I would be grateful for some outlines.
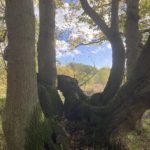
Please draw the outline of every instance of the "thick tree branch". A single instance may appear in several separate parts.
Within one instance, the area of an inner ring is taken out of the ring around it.
[[[150,57],[150,35],[145,46],[140,57],[139,58],[136,66],[131,77],[131,80],[127,82],[127,84],[123,86],[117,95],[114,99],[114,104],[111,110],[113,110],[109,113],[111,114],[108,119],[109,121],[111,117],[111,130],[120,130],[124,129],[123,133],[129,131],[134,128],[137,120],[141,118],[141,116],[146,110],[150,108],[150,102],[149,98],[150,92],[150,65],[149,61]],[[119,128],[118,125],[118,124],[120,124]]]
[[[96,44],[100,44],[106,39],[99,39],[85,43],[80,43],[73,48],[78,48],[80,46],[84,46]]]
[[[133,70],[136,64],[136,61],[138,57],[140,50],[140,46],[139,48],[140,42],[140,36],[138,24],[139,20],[139,0],[135,0],[131,1],[132,0],[127,0],[127,11],[126,28],[126,38],[127,54],[127,80],[129,80]]]
[[[119,29],[118,24],[119,24],[118,19],[118,9],[119,1],[117,0],[112,0],[112,4],[111,15],[111,27],[112,31],[117,31],[118,33]]]
[[[98,24],[98,26],[107,37],[109,39],[110,32],[110,28],[106,25],[105,21],[92,9],[90,5],[89,5],[87,0],[80,0],[82,7],[87,15],[91,17],[90,18],[94,21],[97,26]]]
[[[140,56],[137,62],[137,65],[136,66],[132,77],[135,76],[135,77],[131,79],[133,80],[137,80],[142,78],[143,77],[144,79],[143,75],[147,75],[148,77],[148,73],[150,69],[150,62],[149,64],[150,56],[149,58],[150,54],[150,34],[149,36],[146,43]]]
[[[69,106],[72,104],[72,107],[70,111],[71,112],[71,116],[77,114],[78,114],[77,118],[84,118],[84,120],[87,116],[87,123],[89,123],[95,126],[99,124],[99,121],[105,122],[105,126],[100,128],[100,130],[99,134],[103,134],[102,135],[102,137],[106,138],[115,133],[121,132],[126,133],[132,130],[135,126],[137,120],[139,119],[146,109],[150,108],[150,103],[149,99],[150,91],[150,66],[149,61],[150,53],[149,48],[150,50],[150,37],[149,37],[141,55],[138,60],[137,66],[136,66],[133,74],[132,75],[132,80],[128,81],[119,91],[118,93],[109,104],[105,107],[101,106],[97,106],[98,104],[97,102],[95,107],[91,101],[87,100],[90,98],[84,95],[78,86],[77,82],[76,80],[69,77],[63,76],[58,76],[58,82],[59,88],[63,93],[67,101],[71,101],[70,102]],[[72,103],[71,102],[73,99],[79,103]],[[96,100],[96,94],[92,99],[92,100]],[[104,136],[103,133],[104,133],[106,134]],[[105,118],[102,117],[105,116]],[[94,114],[94,119],[93,117]]]
[[[112,51],[112,57],[113,59],[111,72],[106,86],[102,94],[103,98],[103,102],[105,105],[109,103],[110,100],[111,102],[112,97],[117,93],[118,89],[119,89],[122,82],[124,71],[125,55],[125,51],[124,46],[122,42],[121,38],[119,34],[115,33],[113,37],[113,40],[111,41]]]
[[[105,105],[109,102],[116,93],[118,90],[122,81],[123,77],[124,69],[125,55],[125,51],[122,40],[116,25],[114,28],[114,26],[116,23],[118,19],[117,13],[118,15],[118,10],[114,10],[114,11],[112,14],[112,22],[113,23],[114,23],[114,19],[116,21],[115,24],[112,24],[112,26],[114,29],[114,31],[111,30],[102,19],[89,5],[87,1],[88,0],[80,0],[82,6],[84,10],[93,20],[99,27],[106,36],[110,42],[112,47],[112,56],[113,58],[112,67],[108,82],[105,89],[104,88],[103,97],[103,101]],[[117,9],[118,7],[118,0],[114,0],[112,6],[113,9]]]

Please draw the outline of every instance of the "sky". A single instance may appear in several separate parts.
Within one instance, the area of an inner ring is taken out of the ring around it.
[[[76,10],[69,9],[69,2],[72,0],[63,0],[65,1],[64,5],[65,9],[60,8],[56,10],[56,28],[58,32],[56,30],[56,58],[58,63],[64,65],[72,62],[75,63],[81,63],[86,65],[90,65],[98,68],[109,67],[113,66],[112,65],[112,52],[110,44],[108,42],[104,42],[104,43],[100,45],[100,44],[85,46],[80,46],[74,49],[70,50],[69,43],[69,39],[75,39],[79,37],[86,41],[87,44],[88,40],[90,42],[94,40],[94,35],[99,34],[101,30],[95,30],[91,29],[88,24],[80,22],[79,24],[77,17],[80,16],[83,11],[82,9],[77,12]],[[37,17],[39,16],[38,9],[39,8],[35,8],[35,13]],[[68,19],[68,22],[66,22],[65,17],[69,18]],[[75,0],[74,0],[72,1],[77,1]]]
[[[71,52],[67,54],[67,51],[66,54],[62,54],[61,56],[57,57],[57,60],[62,64],[66,64],[72,62],[76,63],[80,63],[93,66],[99,68],[107,67],[111,67],[112,63],[112,52],[110,44],[107,42],[104,43],[100,45],[86,46],[81,46],[76,49],[75,52]]]
[[[62,9],[57,10],[56,17],[56,25],[60,33],[57,37],[56,45],[56,49],[57,61],[61,64],[67,64],[72,62],[76,63],[80,63],[97,67],[97,68],[110,67],[111,67],[112,63],[112,52],[110,44],[107,42],[105,42],[100,45],[96,44],[97,45],[81,46],[80,46],[71,51],[69,50],[69,46],[68,39],[73,38],[81,37],[87,41],[89,41],[93,40],[94,36],[93,35],[98,33],[99,31],[92,30],[87,24],[83,23],[78,23],[77,19],[76,19],[82,12],[82,10],[78,12],[73,12],[73,14],[69,11],[68,4],[70,0],[65,0],[65,11]],[[71,14],[71,19],[70,23],[66,23],[66,21],[63,17],[69,14]],[[73,21],[72,18],[74,18],[74,20]],[[78,29],[77,27],[78,25]]]

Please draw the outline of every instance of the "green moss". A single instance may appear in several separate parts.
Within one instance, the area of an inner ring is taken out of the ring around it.
[[[150,114],[150,110],[149,110],[143,115],[141,127],[138,127],[133,131],[129,134],[128,134],[127,138],[127,142],[129,146],[130,149],[133,150],[149,150],[150,144],[149,140],[150,138],[150,116],[149,118]]]
[[[53,89],[49,86],[42,83],[43,84],[39,83],[38,86],[38,91],[40,103],[42,110],[44,113],[46,117],[50,119],[50,118],[56,116],[54,117],[58,117],[60,118],[62,116],[63,112],[63,104],[57,91],[58,90]]]
[[[62,130],[58,125],[58,122],[53,118],[50,120],[45,118],[43,114],[39,109],[40,108],[36,108],[36,109],[33,114],[32,119],[31,119],[29,128],[27,130],[26,144],[25,149],[28,150],[43,150],[45,144],[47,144],[48,145],[50,149],[55,150],[69,150],[69,144],[68,140],[65,136]],[[59,143],[54,141],[53,137],[54,133],[56,136],[60,136],[64,137],[62,139],[64,140],[60,140]]]

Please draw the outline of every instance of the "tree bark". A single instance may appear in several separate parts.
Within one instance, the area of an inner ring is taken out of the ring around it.
[[[56,87],[56,64],[55,39],[55,1],[53,0],[39,0],[39,4],[40,20],[40,29],[38,45],[38,59],[39,79],[44,82],[48,84],[53,88],[55,89]]]
[[[139,45],[140,47],[140,36],[138,24],[139,20],[139,0],[133,0],[135,1],[129,0],[127,0],[127,11],[126,28],[125,26],[126,32],[126,38],[127,54],[127,80],[129,80],[133,71],[134,68],[136,64],[137,59],[139,54],[140,49]]]
[[[105,88],[102,94],[102,100],[105,105],[109,104],[110,101],[115,95],[119,89],[121,85],[123,78],[124,72],[125,56],[125,51],[124,46],[123,44],[120,36],[119,33],[115,32],[114,35],[112,30],[112,39],[110,41],[112,48],[112,66],[109,78]]]
[[[120,150],[125,150],[129,148],[125,145],[122,140],[124,136],[129,132],[134,129],[137,121],[146,110],[150,108],[150,102],[148,96],[150,93],[149,87],[150,83],[150,66],[148,61],[150,57],[149,51],[150,47],[150,36],[138,59],[134,60],[135,62],[134,67],[132,67],[132,73],[130,77],[126,84],[121,87],[120,86],[122,80],[124,67],[124,52],[125,52],[122,40],[120,36],[118,27],[114,26],[114,18],[118,23],[117,9],[116,11],[118,1],[116,0],[113,1],[112,10],[116,10],[112,14],[111,28],[108,28],[105,23],[93,9],[88,4],[87,0],[80,0],[82,6],[84,10],[92,19],[98,26],[107,37],[110,42],[112,46],[113,54],[113,64],[110,76],[108,82],[104,91],[102,94],[96,94],[91,97],[79,97],[83,94],[78,85],[74,81],[74,79],[62,76],[59,76],[58,81],[58,87],[62,91],[64,95],[66,100],[69,101],[68,106],[74,107],[66,114],[70,114],[72,118],[67,118],[76,122],[76,130],[83,130],[85,135],[83,138],[84,145],[90,145],[90,146],[94,143],[100,146],[99,149]],[[133,51],[137,52],[137,42],[139,37],[136,31],[132,36],[133,40],[135,39],[136,43],[130,43],[128,46]],[[137,22],[133,22],[136,24],[137,28]],[[138,6],[135,7],[138,8]],[[87,138],[90,137],[90,139]],[[85,142],[88,141],[88,143]]]
[[[114,101],[115,104],[112,107],[112,111],[109,113],[111,114],[109,119],[113,121],[112,122],[110,126],[112,127],[111,125],[114,125],[113,129],[115,129],[115,133],[117,129],[118,130],[124,133],[127,133],[135,128],[136,123],[138,119],[140,119],[143,114],[146,110],[150,108],[150,102],[149,98],[150,90],[150,66],[149,62],[150,54],[149,48],[150,50],[150,35],[141,55],[138,60],[134,70],[133,71],[131,78],[131,80],[127,82],[127,84],[122,87],[118,93],[118,94]]]
[[[8,32],[8,43],[9,47],[8,54],[8,62],[7,91],[7,96],[4,115],[3,122],[4,122],[3,126],[6,139],[9,150],[25,150],[26,134],[26,129],[28,128],[29,122],[31,118],[34,107],[36,104],[38,99],[37,94],[37,86],[35,68],[35,25],[34,18],[33,5],[31,0],[6,0],[6,21]]]
[[[38,46],[38,67],[39,71],[38,76],[38,88],[39,98],[42,110],[47,118],[51,119],[53,117],[57,115],[60,116],[62,115],[63,104],[58,94],[57,89],[56,78],[57,80],[56,69],[56,61],[55,42],[55,0],[39,0],[39,4],[40,24],[40,28]]]
[[[63,76],[58,76],[58,87],[63,93],[67,101],[70,101],[68,105],[69,109],[71,105],[72,109],[66,114],[71,116],[66,116],[70,121],[74,121],[73,127],[74,127],[76,131],[84,131],[85,136],[81,138],[84,142],[84,146],[91,145],[95,142],[95,145],[99,145],[101,149],[104,148],[112,150],[127,150],[126,143],[123,142],[123,138],[126,134],[134,129],[136,125],[136,123],[141,117],[146,110],[150,108],[149,93],[150,95],[150,66],[149,62],[150,56],[150,37],[149,37],[141,55],[138,60],[130,81],[123,85],[116,95],[107,106],[97,106],[97,104],[94,106],[89,103],[90,97],[84,97],[82,92],[78,86],[74,81],[74,79]],[[95,137],[91,138],[94,133]],[[88,141],[88,143],[85,142]],[[72,105],[69,104],[74,104]]]

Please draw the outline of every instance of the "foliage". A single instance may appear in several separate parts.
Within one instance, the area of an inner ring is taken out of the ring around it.
[[[43,83],[38,83],[38,91],[39,99],[42,110],[48,119],[49,118],[53,117],[60,118],[61,118],[63,110],[63,105],[59,95],[57,91],[58,90],[56,90],[52,88],[48,85]]]
[[[84,11],[82,9],[81,5],[79,1],[72,1],[69,3],[63,2],[63,4],[61,0],[61,5],[59,4],[57,5],[56,24],[56,35],[58,41],[63,42],[67,42],[67,49],[64,50],[68,51],[70,49],[72,50],[77,47],[81,45],[95,44],[102,43],[102,42],[107,40],[106,36],[103,34],[93,22],[90,17],[88,17]],[[150,6],[150,1],[148,0],[140,0],[140,4],[139,6],[140,10],[139,15],[139,26],[142,39],[144,43],[147,38],[148,34],[145,32],[145,28],[149,30],[150,18],[149,19],[150,13],[149,14]],[[97,1],[99,0],[89,0],[90,6],[99,14],[109,27],[110,27],[111,13],[111,0]],[[121,0],[120,2],[119,0],[119,30],[122,35],[123,38],[127,38],[125,36],[126,17],[127,5],[125,0]],[[60,47],[58,43],[55,47]],[[60,19],[61,17],[61,22],[59,21]]]
[[[129,134],[128,134],[127,138],[127,142],[131,150],[133,149],[134,150],[149,150],[150,144],[150,140],[149,142],[150,136],[150,110],[149,110],[147,111],[146,111],[142,118],[142,120],[140,120],[140,126],[137,126],[137,128]]]
[[[6,72],[2,57],[0,57],[0,98],[2,98],[6,97]]]
[[[150,8],[150,1],[148,0],[141,0],[140,3],[140,16],[139,27],[141,31],[142,34],[141,34],[143,38],[142,41],[144,44],[145,42],[148,37],[148,32],[150,32],[149,23],[150,25],[150,10],[149,12]]]
[[[92,66],[82,64],[74,63],[70,63],[70,64],[63,66],[59,65],[57,66],[58,72],[58,74],[62,74],[70,76],[77,79],[78,81],[79,86],[87,93],[90,94],[100,91],[104,91],[103,90],[107,82],[110,72],[110,68],[103,68],[99,69]]]
[[[27,150],[34,150],[32,149],[39,150],[43,150],[44,146],[46,148],[48,145],[49,149],[58,150],[69,150],[68,147],[69,144],[67,139],[64,134],[62,130],[58,125],[58,120],[57,120],[54,118],[50,119],[46,119],[41,111],[42,110],[38,107],[34,110],[33,114],[32,119],[31,119],[29,127],[27,128],[26,147]],[[59,138],[59,143],[56,143],[56,139]]]

